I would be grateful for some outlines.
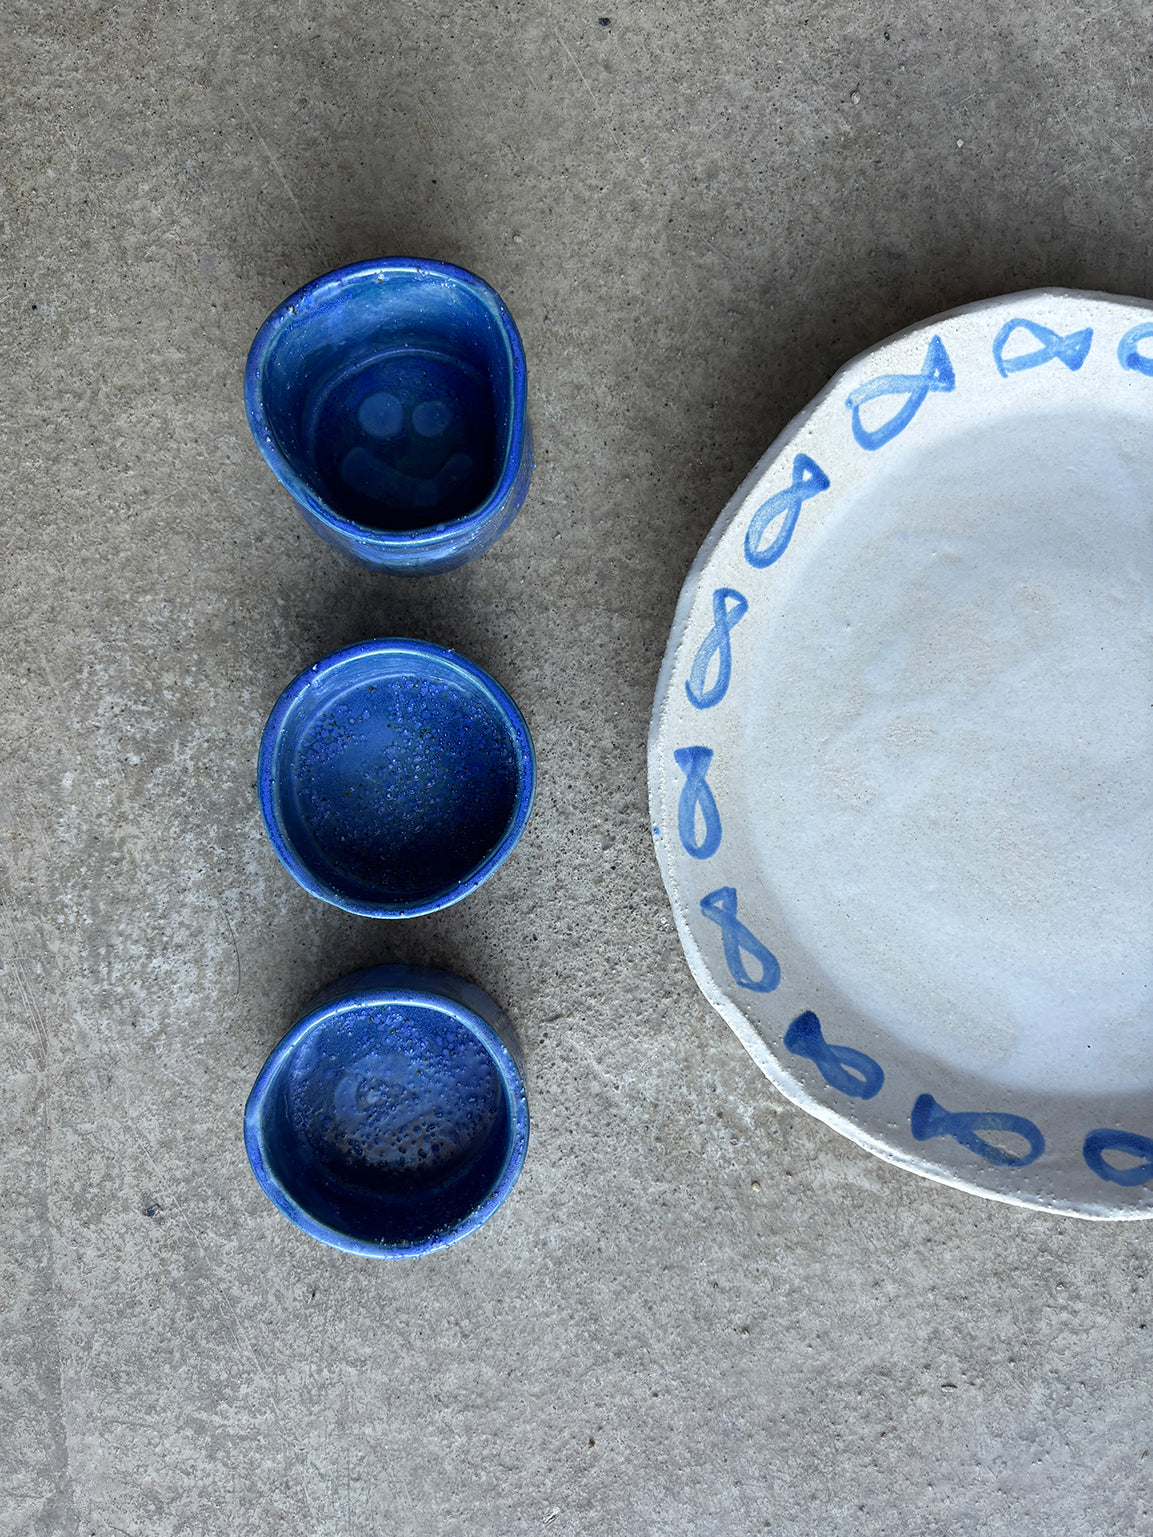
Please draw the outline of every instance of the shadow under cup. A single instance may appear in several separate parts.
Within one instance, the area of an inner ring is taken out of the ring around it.
[[[282,304],[261,328],[250,351],[245,386],[249,422],[261,452],[320,537],[365,565],[411,575],[451,569],[481,554],[511,522],[525,499],[532,467],[531,435],[526,414],[526,375],[522,343],[508,310],[490,285],[463,269],[446,264],[395,258],[347,266],[314,281]]]

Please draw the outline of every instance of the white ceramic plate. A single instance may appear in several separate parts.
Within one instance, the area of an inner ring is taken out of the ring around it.
[[[874,1153],[930,1178],[995,1198],[1099,1219],[1153,1216],[1153,306],[1110,296],[1049,290],[1009,296],[933,318],[854,360],[780,437],[732,499],[696,560],[682,593],[659,682],[650,737],[650,792],[656,851],[689,963],[699,984],[765,1073],[789,1098]]]

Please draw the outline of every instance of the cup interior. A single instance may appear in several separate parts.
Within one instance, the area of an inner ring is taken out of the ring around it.
[[[295,876],[318,895],[350,910],[381,916],[405,916],[442,907],[475,888],[508,854],[528,817],[534,775],[528,731],[508,696],[477,668],[440,648],[400,641],[369,643],[328,659],[286,691],[269,722],[261,750],[261,794],[266,823],[278,853]]]
[[[287,465],[320,503],[340,518],[383,532],[414,532],[461,519],[480,509],[498,486],[512,448],[514,417],[514,361],[511,326],[494,292],[470,273],[398,262],[342,270],[312,284],[273,317],[256,384],[267,427]]]
[[[274,1054],[256,1086],[248,1111],[250,1148],[261,1184],[294,1221],[327,1241],[368,1251],[417,1252],[440,1246],[479,1225],[503,1199],[519,1171],[513,1152],[524,1139],[506,1077],[516,1070],[490,1028],[468,1010],[426,993],[390,999],[354,997],[304,1020]]]

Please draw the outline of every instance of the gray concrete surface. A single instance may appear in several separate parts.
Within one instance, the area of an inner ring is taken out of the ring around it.
[[[853,352],[935,309],[1044,282],[1151,295],[1148,9],[1135,5],[672,0],[228,3],[14,4],[3,17],[2,549],[3,759],[0,801],[0,963],[3,969],[0,1530],[18,1537],[466,1534],[882,1534],[1138,1534],[1151,1531],[1149,1230],[1051,1219],[960,1196],[884,1166],[778,1099],[689,981],[648,844],[643,747],[656,670],[682,577],[723,501],[778,430]],[[287,292],[332,265],[388,252],[440,256],[480,271],[505,296],[525,335],[540,466],[524,513],[494,551],[461,572],[413,585],[361,572],[315,541],[257,454],[242,415],[241,366],[258,323]],[[391,959],[442,965],[477,978],[510,1012],[527,1046],[534,1140],[517,1193],[486,1229],[438,1257],[392,1265],[345,1257],[298,1234],[256,1190],[240,1142],[241,1105],[267,1050],[316,988],[356,966]],[[541,756],[538,809],[511,863],[465,905],[402,926],[352,918],[304,897],[270,854],[253,801],[253,755],[267,709],[296,670],[336,646],[382,632],[456,645],[503,681],[526,710]]]

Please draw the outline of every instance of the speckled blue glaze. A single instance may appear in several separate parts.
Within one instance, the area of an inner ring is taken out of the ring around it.
[[[412,576],[453,569],[483,553],[510,524],[526,498],[533,465],[532,439],[526,412],[526,371],[522,341],[505,305],[489,284],[462,268],[438,262],[392,257],[347,266],[316,279],[281,304],[261,327],[248,356],[244,395],[250,425],[259,450],[321,538],[364,566]]]
[[[535,758],[526,723],[510,697],[478,667],[447,649],[405,638],[365,642],[328,656],[300,675],[283,693],[267,721],[258,756],[258,785],[262,814],[272,845],[289,872],[311,893],[346,910],[367,916],[398,918],[432,912],[461,899],[488,878],[510,853],[528,820],[535,784]]]
[[[274,1204],[303,1231],[345,1252],[384,1258],[422,1255],[456,1242],[486,1221],[507,1198],[523,1166],[529,1137],[529,1116],[515,1039],[504,1013],[480,988],[446,972],[403,966],[382,966],[351,974],[323,991],[273,1051],[252,1088],[245,1110],[245,1146],[255,1177]]]

